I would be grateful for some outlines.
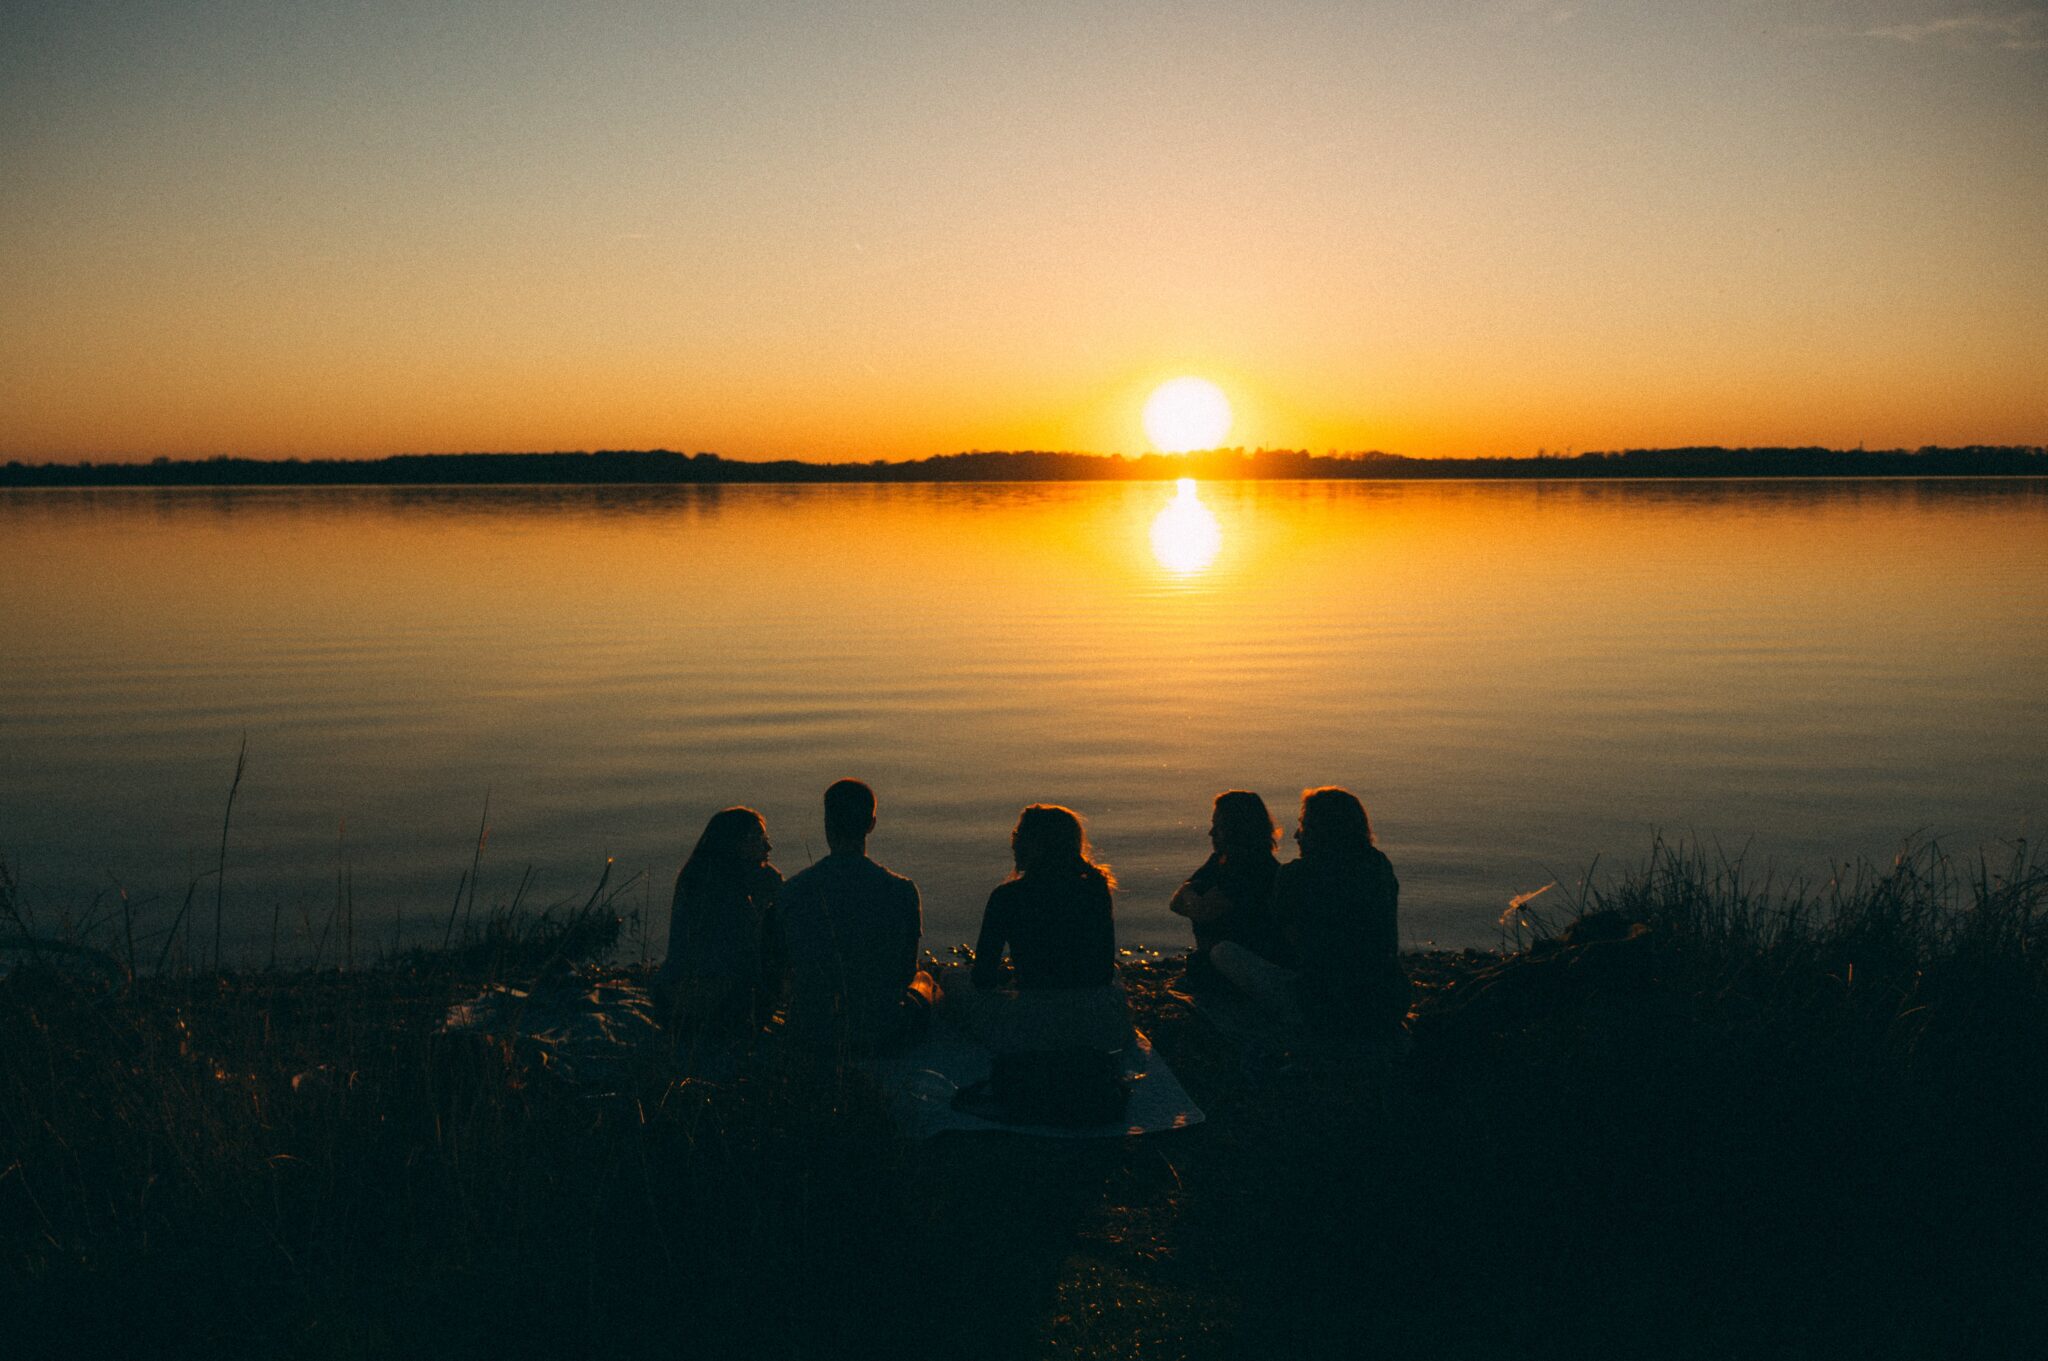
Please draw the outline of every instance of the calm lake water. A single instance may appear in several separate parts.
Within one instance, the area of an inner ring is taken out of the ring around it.
[[[1116,906],[1125,943],[1176,947],[1185,934],[1164,903],[1203,855],[1209,798],[1230,786],[1258,789],[1286,822],[1303,785],[1338,782],[1362,794],[1403,883],[1403,933],[1412,944],[1488,945],[1509,896],[1644,856],[1654,831],[1701,839],[1785,874],[1823,875],[1839,857],[1889,857],[1908,836],[1933,833],[1957,851],[2040,833],[2048,787],[2048,484],[1987,482],[1330,483],[0,492],[0,846],[38,914],[109,912],[116,883],[128,889],[141,951],[151,952],[194,877],[211,872],[238,747],[248,741],[222,891],[230,953],[260,958],[278,921],[284,952],[310,956],[348,878],[362,936],[437,942],[490,800],[479,904],[510,899],[530,866],[529,903],[583,899],[610,856],[661,934],[672,875],[710,812],[736,802],[762,809],[785,873],[822,851],[818,792],[841,774],[868,778],[883,802],[874,853],[924,886],[929,944],[970,937],[1022,803],[1072,804],[1123,881]],[[194,906],[210,939],[214,885],[205,879]]]

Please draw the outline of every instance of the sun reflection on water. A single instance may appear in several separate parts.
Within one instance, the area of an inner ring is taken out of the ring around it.
[[[1151,545],[1155,557],[1163,568],[1177,575],[1190,575],[1204,571],[1212,564],[1221,547],[1221,531],[1215,516],[1198,497],[1195,478],[1180,478],[1177,483],[1177,495],[1153,520],[1150,530]]]

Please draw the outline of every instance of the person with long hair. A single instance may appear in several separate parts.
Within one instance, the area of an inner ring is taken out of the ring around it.
[[[1301,855],[1276,871],[1272,903],[1273,916],[1293,952],[1298,969],[1283,968],[1234,943],[1219,944],[1210,955],[1219,974],[1282,1019],[1301,1019],[1333,1037],[1373,1041],[1393,1038],[1407,1010],[1409,984],[1399,962],[1398,913],[1399,882],[1387,857],[1376,846],[1366,810],[1356,796],[1338,786],[1304,790],[1296,836]]]
[[[1093,859],[1080,816],[1064,806],[1036,804],[1023,808],[1011,838],[1015,873],[991,893],[982,919],[967,987],[948,988],[944,1003],[961,1026],[999,1054],[1085,1049],[1122,1051],[1132,1039],[1127,1002],[1116,972],[1112,898],[1115,881],[1107,866]]]
[[[763,818],[749,807],[729,807],[712,815],[678,875],[672,903],[667,955],[655,980],[668,999],[668,1009],[693,1047],[702,1036],[715,1032],[723,1041],[745,1036],[778,970],[769,948],[773,902],[783,878],[767,859],[771,849]]]
[[[1292,966],[1293,950],[1273,916],[1270,901],[1279,864],[1274,854],[1279,831],[1262,798],[1252,791],[1232,790],[1216,795],[1209,832],[1212,853],[1175,893],[1168,907],[1191,922],[1196,942],[1185,969],[1186,982],[1199,988],[1215,980],[1209,952],[1219,943],[1231,941],[1277,965]]]

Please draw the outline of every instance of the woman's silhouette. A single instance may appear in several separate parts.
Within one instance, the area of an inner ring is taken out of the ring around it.
[[[968,987],[950,989],[945,995],[950,1010],[965,1029],[1000,1054],[1080,1049],[1121,1050],[1132,1039],[1127,1003],[1116,975],[1111,873],[1091,858],[1082,822],[1072,810],[1058,805],[1033,805],[1023,809],[1012,837],[1015,873],[991,893],[981,925]]]
[[[771,849],[762,817],[751,808],[731,807],[712,815],[678,875],[673,899],[667,956],[657,976],[657,984],[666,991],[668,1010],[692,1046],[703,1038],[736,1039],[747,1034],[776,969],[768,949],[772,932],[769,918],[782,877],[766,859]]]
[[[1278,862],[1274,853],[1279,832],[1261,796],[1250,791],[1232,790],[1216,796],[1209,835],[1214,852],[1175,893],[1168,907],[1192,923],[1196,944],[1187,964],[1187,982],[1199,987],[1214,980],[1209,951],[1220,942],[1232,941],[1273,963],[1286,966],[1294,962],[1291,948],[1273,916],[1270,903]]]

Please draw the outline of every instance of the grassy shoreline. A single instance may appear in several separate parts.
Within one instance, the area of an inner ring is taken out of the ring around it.
[[[1659,847],[1639,871],[1542,921],[1517,918],[1518,950],[1412,955],[1414,1054],[1390,1075],[1339,1057],[1252,1062],[1168,992],[1175,966],[1141,959],[1124,968],[1140,1023],[1211,1117],[1195,1130],[1134,1140],[1052,1144],[1004,1135],[901,1142],[871,1089],[765,1056],[730,1084],[685,1080],[665,1053],[649,1052],[603,1097],[555,1080],[533,1052],[434,1033],[445,1008],[489,979],[527,977],[587,947],[502,933],[495,951],[420,952],[375,970],[162,975],[122,990],[73,970],[24,966],[0,983],[0,1307],[10,1355],[538,1355],[1283,1356],[1394,1349],[1439,1355],[1904,1356],[1999,1354],[2030,1346],[2048,1317],[2039,1228],[2048,1141],[2048,878],[2020,848],[2008,866],[1959,865],[1931,847],[1806,892],[1770,891],[1695,853]]]

